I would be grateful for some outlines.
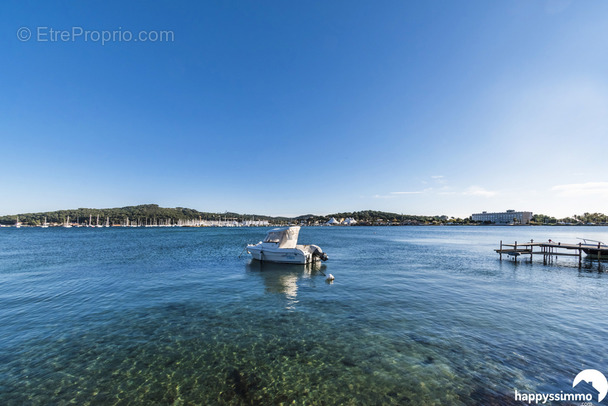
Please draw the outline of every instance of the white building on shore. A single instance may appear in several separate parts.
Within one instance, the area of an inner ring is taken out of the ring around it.
[[[335,225],[339,225],[341,223],[338,221],[333,217],[331,217],[330,220],[325,223],[325,225],[331,226]]]
[[[485,211],[481,213],[472,214],[472,221],[487,222],[497,224],[509,225],[510,224],[520,224],[522,225],[529,224],[533,214],[532,212],[524,211],[507,210],[506,212],[497,212],[489,213]]]
[[[342,223],[344,225],[349,226],[354,225],[358,222],[353,218],[349,217],[350,218],[346,218]]]

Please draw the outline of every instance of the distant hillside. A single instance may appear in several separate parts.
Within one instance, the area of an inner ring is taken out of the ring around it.
[[[456,219],[448,220],[448,216],[428,216],[408,215],[386,212],[370,210],[353,212],[344,212],[336,213],[324,216],[317,216],[313,215],[301,216],[296,219],[303,220],[307,223],[322,223],[326,222],[332,217],[338,220],[349,218],[355,219],[358,225],[393,224],[432,224],[450,221],[465,223],[471,222],[467,219]]]
[[[18,219],[24,225],[36,226],[42,224],[46,218],[47,222],[51,224],[64,224],[69,217],[71,223],[88,224],[90,217],[93,224],[96,224],[98,215],[100,224],[104,224],[108,218],[110,224],[123,224],[127,221],[144,224],[153,223],[175,223],[179,221],[196,220],[229,220],[233,221],[258,220],[266,220],[271,224],[299,223],[310,225],[323,224],[333,217],[339,220],[347,218],[354,218],[358,225],[397,224],[436,224],[447,221],[447,217],[431,216],[417,216],[368,210],[355,212],[336,213],[324,216],[309,214],[291,218],[285,217],[275,217],[260,215],[232,213],[233,212],[219,213],[202,212],[192,209],[180,207],[174,208],[162,208],[155,204],[142,205],[103,209],[84,208],[35,213],[25,213],[0,217],[0,225],[14,225]],[[470,220],[451,219],[455,222],[466,223]]]
[[[259,220],[267,220],[272,223],[280,223],[290,220],[282,217],[274,217],[255,215],[246,215],[235,213],[216,213],[202,212],[192,209],[180,207],[174,208],[162,208],[155,204],[143,205],[104,209],[84,208],[35,213],[25,213],[16,215],[0,216],[0,225],[14,225],[17,219],[25,225],[41,225],[46,217],[48,223],[64,223],[69,216],[71,222],[88,223],[90,217],[94,225],[98,215],[100,223],[104,223],[108,217],[110,224],[123,224],[127,218],[131,221],[139,221],[143,223],[147,221],[170,222],[175,223],[179,220],[224,220],[228,219],[237,221],[254,219]]]
[[[202,212],[192,209],[180,207],[172,208],[162,208],[155,204],[143,205],[104,209],[84,208],[35,213],[26,213],[15,215],[0,216],[0,225],[14,225],[18,219],[24,225],[36,226],[42,224],[46,218],[51,225],[65,223],[69,215],[70,222],[77,222],[82,225],[88,224],[90,217],[94,225],[98,215],[100,224],[104,224],[108,218],[110,224],[124,224],[127,219],[131,222],[142,224],[154,223],[175,224],[179,221],[198,220],[222,220],[227,221],[266,220],[272,225],[292,223],[310,225],[318,225],[329,221],[332,217],[339,221],[348,218],[356,219],[356,225],[386,225],[473,224],[481,224],[468,218],[463,219],[444,216],[427,216],[411,215],[369,210],[353,212],[342,212],[322,216],[312,214],[308,214],[295,217],[276,217],[260,215],[232,213],[233,212],[219,213]],[[541,214],[534,214],[531,225],[608,225],[608,216],[601,213],[585,213],[581,215],[559,219]]]
[[[23,225],[35,226],[42,224],[46,218],[47,222],[51,224],[60,224],[65,223],[69,215],[70,222],[77,222],[81,224],[88,224],[90,217],[95,225],[98,215],[100,224],[105,223],[108,218],[110,224],[124,224],[127,219],[132,222],[139,222],[143,224],[150,222],[169,222],[176,223],[180,220],[230,220],[241,221],[254,219],[259,220],[267,220],[271,224],[302,223],[311,225],[324,223],[333,217],[339,220],[350,217],[356,219],[359,225],[386,224],[424,224],[435,223],[442,220],[438,217],[407,215],[368,210],[364,211],[336,213],[325,216],[309,214],[291,218],[285,217],[275,217],[260,215],[232,213],[233,212],[219,213],[202,212],[194,209],[180,207],[172,208],[164,208],[154,204],[102,209],[83,208],[34,213],[24,213],[0,217],[0,225],[14,225],[18,218]]]

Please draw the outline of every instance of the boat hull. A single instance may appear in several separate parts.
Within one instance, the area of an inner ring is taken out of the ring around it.
[[[589,257],[593,259],[595,259],[599,257],[601,259],[608,259],[608,253],[606,249],[600,250],[596,249],[582,248],[583,252]]]
[[[306,264],[315,261],[317,258],[310,253],[305,252],[302,250],[297,248],[293,249],[281,249],[263,248],[259,246],[249,246],[247,250],[254,260],[277,263],[292,264]]]

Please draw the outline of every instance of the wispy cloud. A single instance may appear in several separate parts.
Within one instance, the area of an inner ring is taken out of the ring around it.
[[[373,198],[378,199],[387,199],[396,198],[400,196],[413,195],[418,195],[427,193],[433,191],[433,188],[427,188],[427,189],[415,191],[401,191],[389,192],[389,194],[377,194],[373,196]]]
[[[487,198],[497,195],[497,192],[493,191],[486,190],[485,188],[478,186],[470,186],[463,192],[462,193],[463,195],[476,196],[489,197]]]
[[[597,196],[604,196],[608,197],[608,182],[588,182],[584,183],[572,184],[557,185],[551,188],[553,191],[557,192],[558,196],[567,197]]]
[[[375,194],[377,195],[371,196],[375,199],[388,199],[395,198],[396,196],[391,194],[387,195],[383,195]]]
[[[433,195],[457,195],[470,196],[491,197],[496,196],[499,192],[488,190],[479,186],[474,185],[462,190],[454,190],[454,188],[446,186],[435,188],[430,187],[422,190],[412,191],[399,191],[389,192],[389,194],[377,194],[372,197],[378,199],[388,199],[400,196],[428,194]]]
[[[430,177],[432,178],[435,183],[443,184],[447,183],[447,181],[443,175],[435,175]]]

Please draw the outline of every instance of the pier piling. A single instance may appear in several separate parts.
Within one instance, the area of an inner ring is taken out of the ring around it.
[[[533,258],[533,252],[531,249],[530,254],[530,262],[532,262]],[[534,241],[532,238],[530,242],[532,245]]]
[[[500,241],[500,247],[499,256],[499,260],[502,260],[502,254],[503,244],[501,239]]]

